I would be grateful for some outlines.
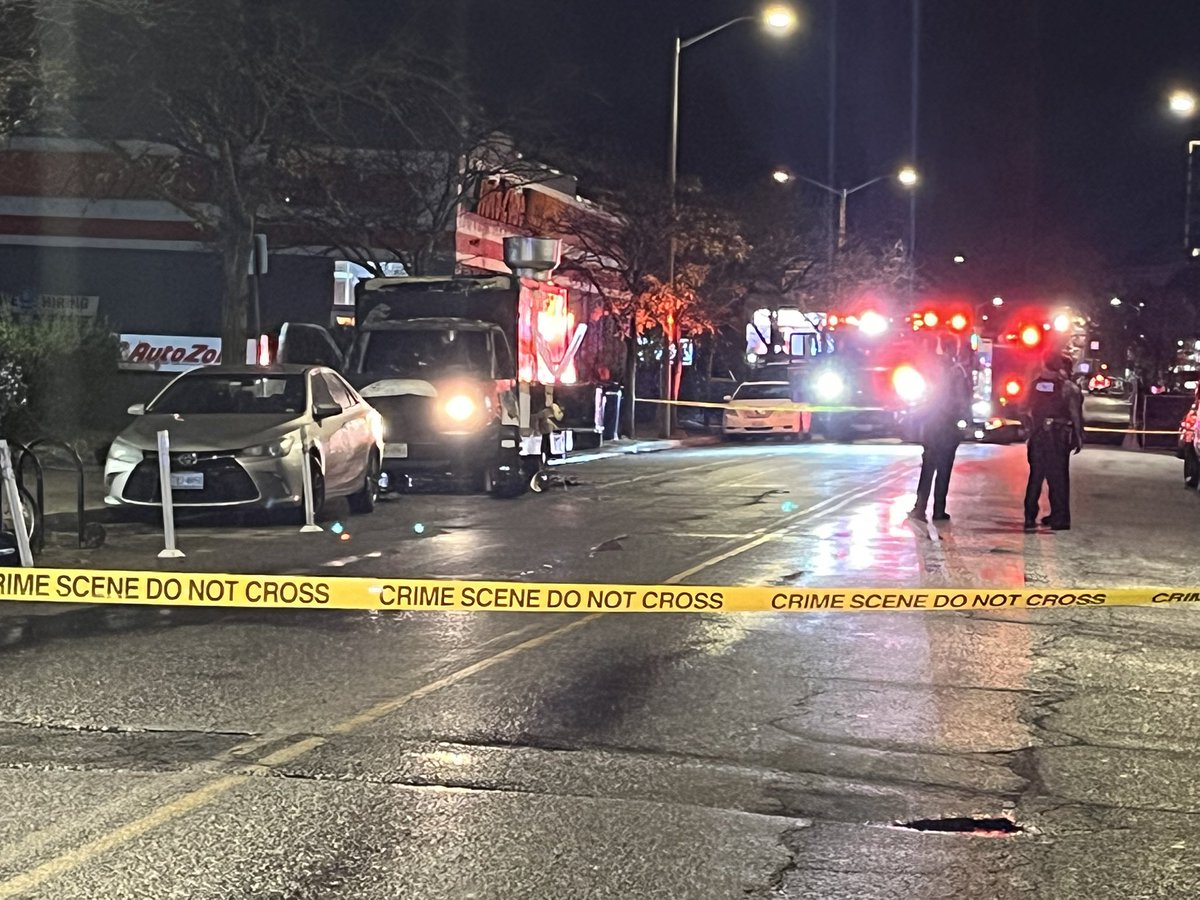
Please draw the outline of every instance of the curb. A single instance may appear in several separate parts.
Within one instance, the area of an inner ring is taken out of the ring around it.
[[[622,456],[662,451],[697,446],[714,445],[721,442],[717,435],[699,435],[685,438],[657,439],[640,440],[607,449],[602,448],[569,456],[565,459],[551,460],[550,465],[555,466],[581,463],[616,458]]]

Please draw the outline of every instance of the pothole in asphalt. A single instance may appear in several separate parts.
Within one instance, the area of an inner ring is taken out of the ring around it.
[[[894,827],[902,828],[924,832],[971,834],[983,836],[1002,836],[1020,833],[1025,829],[1008,817],[998,817],[957,817],[918,819],[907,822],[894,822]]]

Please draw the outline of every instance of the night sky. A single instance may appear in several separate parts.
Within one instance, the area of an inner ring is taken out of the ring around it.
[[[921,0],[919,102],[915,160],[924,177],[917,203],[917,257],[926,274],[982,295],[1082,290],[1103,280],[1102,268],[1181,258],[1186,139],[1200,136],[1200,123],[1183,124],[1164,115],[1163,94],[1176,83],[1200,86],[1200,3],[1177,0]],[[745,22],[683,51],[680,170],[718,188],[739,189],[762,181],[777,164],[835,186],[853,186],[910,161],[912,6],[910,0],[810,0],[797,6],[806,24],[798,34],[780,40]],[[427,7],[409,22],[439,32],[471,61],[476,86],[490,105],[512,113],[535,101],[578,143],[613,146],[665,172],[667,149],[671,48],[676,29],[687,37],[759,8],[754,3],[728,0],[459,0]],[[883,240],[908,237],[908,199],[886,182],[849,199],[851,233]],[[837,41],[836,165],[829,173],[830,51]],[[967,256],[964,266],[949,262],[956,252]]]

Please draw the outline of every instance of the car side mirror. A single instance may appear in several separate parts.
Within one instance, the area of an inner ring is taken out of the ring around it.
[[[732,400],[732,395],[728,394],[723,397],[725,402],[728,402]]]
[[[314,420],[318,421],[339,415],[343,412],[342,407],[336,404],[318,404],[313,407],[313,416]]]
[[[146,403],[137,403],[128,407],[127,412],[129,415],[138,416],[145,414],[146,408]]]

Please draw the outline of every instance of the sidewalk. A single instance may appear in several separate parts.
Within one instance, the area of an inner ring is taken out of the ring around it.
[[[200,620],[197,609],[183,608],[85,604],[28,603],[0,599],[0,649],[77,634],[166,626]],[[48,544],[75,544],[77,500],[74,470],[47,467],[43,485]],[[554,465],[579,463],[628,455],[719,443],[720,437],[717,433],[679,432],[670,439],[657,438],[655,427],[647,425],[637,437],[604,442],[598,449],[572,453],[567,459],[552,461]],[[85,520],[104,523],[107,511],[104,505],[103,470],[98,466],[84,464],[84,492]],[[35,489],[31,468],[27,473],[27,486],[32,494]]]
[[[606,441],[597,449],[571,452],[566,459],[551,460],[551,465],[565,465],[614,458],[624,455],[645,453],[689,447],[712,445],[720,442],[720,435],[716,433],[684,432],[677,432],[670,438],[658,438],[654,428],[639,429],[639,435],[634,438],[624,438]]]

